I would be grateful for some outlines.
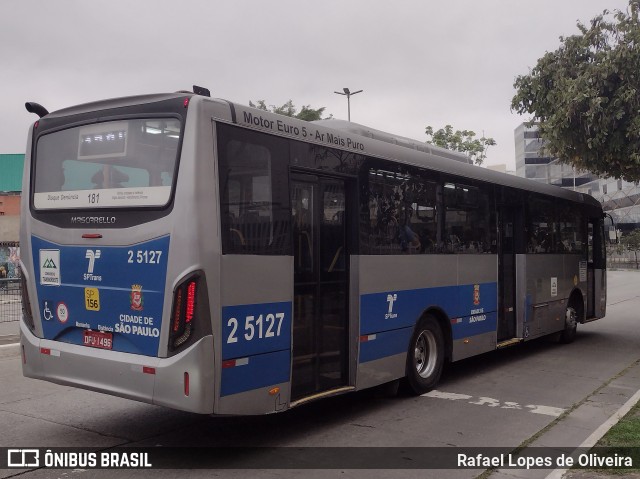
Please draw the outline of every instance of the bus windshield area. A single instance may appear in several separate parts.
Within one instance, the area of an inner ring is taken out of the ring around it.
[[[176,170],[178,151],[181,133],[181,121],[176,118],[152,118],[111,121],[70,128],[41,136],[37,142],[34,174],[35,180],[33,203],[36,210],[96,208],[112,208],[149,206],[162,207],[169,203]]]

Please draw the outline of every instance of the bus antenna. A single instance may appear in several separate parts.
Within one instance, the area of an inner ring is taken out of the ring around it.
[[[39,104],[34,102],[26,102],[25,105],[26,110],[30,113],[34,113],[36,114],[41,118],[50,113],[48,111],[46,108]]]

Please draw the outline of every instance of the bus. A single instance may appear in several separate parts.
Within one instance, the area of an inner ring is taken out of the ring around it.
[[[94,102],[52,112],[33,102],[25,106],[40,117],[30,128],[25,160],[21,225],[23,313],[21,324],[22,369],[25,376],[201,414],[254,415],[283,411],[322,398],[403,380],[417,395],[436,388],[445,364],[549,335],[569,343],[576,335],[576,326],[605,316],[606,290],[605,249],[602,206],[590,196],[470,165],[465,155],[341,120],[307,122],[211,97],[205,89],[190,92],[146,95]]]

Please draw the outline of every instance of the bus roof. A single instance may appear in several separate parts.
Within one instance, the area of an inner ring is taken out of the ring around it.
[[[333,119],[309,122],[233,103],[233,123],[249,128],[296,139],[390,160],[414,166],[427,168],[444,173],[449,173],[473,179],[497,184],[592,205],[601,208],[600,203],[590,195],[484,168],[468,163],[465,155],[431,145],[377,130],[361,125]],[[301,132],[306,128],[306,138]],[[300,133],[295,134],[295,126]]]
[[[170,99],[192,97],[194,94],[190,92],[175,92],[177,93],[151,94],[123,97],[103,100],[81,104],[54,111],[45,116],[49,119],[60,118],[66,116],[82,114],[103,110],[129,106],[152,103]]]
[[[401,163],[497,184],[601,207],[600,203],[590,195],[491,170],[470,164],[466,155],[358,124],[336,119],[332,119],[309,122],[261,110],[225,100],[196,95],[190,92],[170,93],[132,96],[87,103],[59,110],[48,114],[45,118],[56,118],[102,110],[188,97],[194,102],[211,102],[216,104],[216,119],[225,121],[247,128],[321,145],[394,161]]]
[[[430,154],[448,158],[468,164],[472,164],[471,160],[467,155],[440,147],[427,143],[382,131],[367,126],[352,122],[332,118],[330,119],[314,121],[311,123],[356,134],[388,143],[420,151]]]

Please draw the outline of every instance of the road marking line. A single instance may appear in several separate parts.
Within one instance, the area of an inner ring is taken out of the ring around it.
[[[436,390],[433,390],[421,396],[426,397],[431,397],[445,399],[454,400],[458,400],[471,399],[473,396],[462,394],[452,393],[448,393]]]
[[[563,412],[564,414],[565,409],[555,407],[539,405],[528,405],[525,407],[533,409],[529,412],[536,414],[548,415],[550,416],[559,417]]]
[[[510,401],[506,401],[502,402],[498,399],[487,397],[476,397],[464,394],[452,393],[434,390],[422,395],[423,397],[427,397],[457,401],[462,400],[471,404],[503,409],[527,410],[531,413],[557,417],[564,413],[565,409],[556,407],[540,405],[525,405],[523,406],[516,402]]]

